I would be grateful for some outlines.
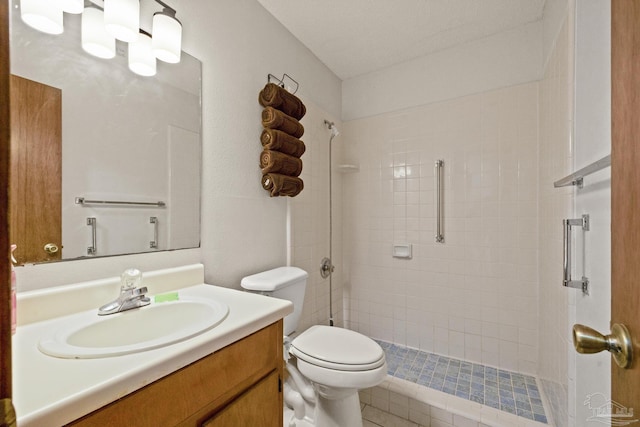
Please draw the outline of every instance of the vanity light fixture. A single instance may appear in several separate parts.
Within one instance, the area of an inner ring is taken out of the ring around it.
[[[116,40],[111,34],[107,32],[104,22],[104,12],[98,8],[89,6],[85,8],[82,15],[81,36],[81,40],[82,48],[88,53],[99,58],[107,59],[114,58],[116,54]]]
[[[140,22],[140,0],[104,0],[104,19],[106,30],[117,39],[126,42],[133,42],[137,40],[139,32]]]
[[[130,70],[139,75],[144,76],[152,76],[156,74],[156,58],[152,49],[152,43],[151,36],[146,32],[141,29],[135,42],[129,43],[128,52],[128,65]]]
[[[156,58],[169,63],[176,63],[180,62],[181,53],[182,25],[175,17],[176,11],[163,3],[155,0],[163,6],[163,11],[154,13],[152,31],[153,35],[152,40],[152,48]]]
[[[64,12],[75,14],[82,13],[81,42],[83,50],[94,56],[105,59],[113,58],[116,54],[116,39],[129,43],[128,63],[131,70],[137,74],[144,76],[152,76],[156,74],[156,58],[168,63],[179,63],[181,58],[182,24],[176,17],[176,10],[160,0],[150,0],[162,6],[162,10],[153,14],[152,27],[153,37],[148,33],[140,29],[140,0],[88,0],[86,8],[84,0],[20,0],[20,11],[23,22],[35,29],[50,34],[61,34],[64,30],[63,22]]]
[[[57,1],[47,0],[20,0],[20,8],[21,18],[26,24],[39,31],[50,34],[59,34],[63,33],[63,11],[61,3]]]

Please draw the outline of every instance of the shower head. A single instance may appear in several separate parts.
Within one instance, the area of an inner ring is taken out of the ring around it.
[[[340,133],[336,126],[335,126],[334,122],[329,122],[328,120],[324,120],[324,123],[328,128],[331,132],[331,138],[333,138],[339,135]]]

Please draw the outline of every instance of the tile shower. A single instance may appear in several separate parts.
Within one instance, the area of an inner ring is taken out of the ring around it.
[[[538,329],[537,300],[538,83],[530,83],[374,117],[344,123],[344,160],[348,163],[359,163],[361,172],[343,177],[344,196],[345,263],[350,266],[350,282],[345,285],[345,323],[348,327],[379,339],[430,352],[529,374],[536,374]],[[435,243],[434,164],[435,159],[445,159],[444,195],[445,244]],[[392,244],[413,243],[413,260],[391,258]]]
[[[477,426],[494,425],[535,425],[546,422],[559,426],[571,425],[566,393],[571,398],[567,360],[570,350],[568,293],[556,284],[561,272],[559,251],[562,234],[552,227],[572,211],[573,193],[552,188],[550,182],[572,170],[573,70],[573,11],[570,7],[552,48],[540,80],[344,122],[334,148],[339,163],[359,166],[357,172],[340,175],[342,208],[333,213],[341,221],[342,283],[344,326],[400,348],[433,354],[466,364],[482,365],[485,373],[508,371],[527,386],[537,376],[536,390],[528,402],[531,410],[520,408],[531,417],[517,417],[509,412],[519,412],[516,399],[502,411],[487,411],[501,402],[483,394],[483,402],[459,399],[455,388],[450,395],[430,388],[396,366],[382,385],[360,394],[366,411],[379,418],[398,416],[409,425]],[[445,245],[435,243],[434,161],[444,159]],[[413,244],[412,260],[392,258],[393,244]],[[555,401],[542,412],[541,385]],[[552,345],[538,348],[539,335],[548,336]],[[310,208],[315,222],[319,204]]]

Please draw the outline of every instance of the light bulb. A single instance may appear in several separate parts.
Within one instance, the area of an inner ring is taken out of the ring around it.
[[[86,7],[82,15],[82,23],[81,30],[82,48],[91,55],[101,58],[108,59],[115,57],[116,53],[116,42],[114,37],[106,31],[104,23],[104,14],[102,10],[92,7]]]
[[[173,63],[179,63],[181,56],[182,24],[175,18],[175,12],[166,9],[161,12],[155,13],[153,17],[153,29],[152,48],[156,57],[164,62]]]
[[[131,71],[142,76],[152,76],[156,74],[156,58],[153,52],[151,37],[147,34],[141,31],[136,41],[129,44],[128,51],[128,65]]]
[[[63,33],[63,11],[61,5],[58,1],[44,0],[20,0],[20,11],[22,20],[31,27],[42,32],[50,34],[59,34]]]
[[[126,42],[133,42],[138,38],[140,22],[140,5],[139,0],[104,0],[104,20],[107,31],[117,39]]]

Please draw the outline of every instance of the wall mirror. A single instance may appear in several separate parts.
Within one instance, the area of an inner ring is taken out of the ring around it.
[[[19,264],[198,247],[200,242],[201,120],[201,63],[195,58],[183,52],[180,64],[168,64],[158,61],[156,75],[152,77],[137,76],[127,68],[127,44],[117,42],[117,56],[112,59],[100,59],[83,52],[80,43],[81,15],[64,14],[64,34],[56,35],[44,34],[29,27],[21,21],[18,0],[13,0],[11,16],[12,182],[10,193],[11,242],[18,245],[15,254]]]

